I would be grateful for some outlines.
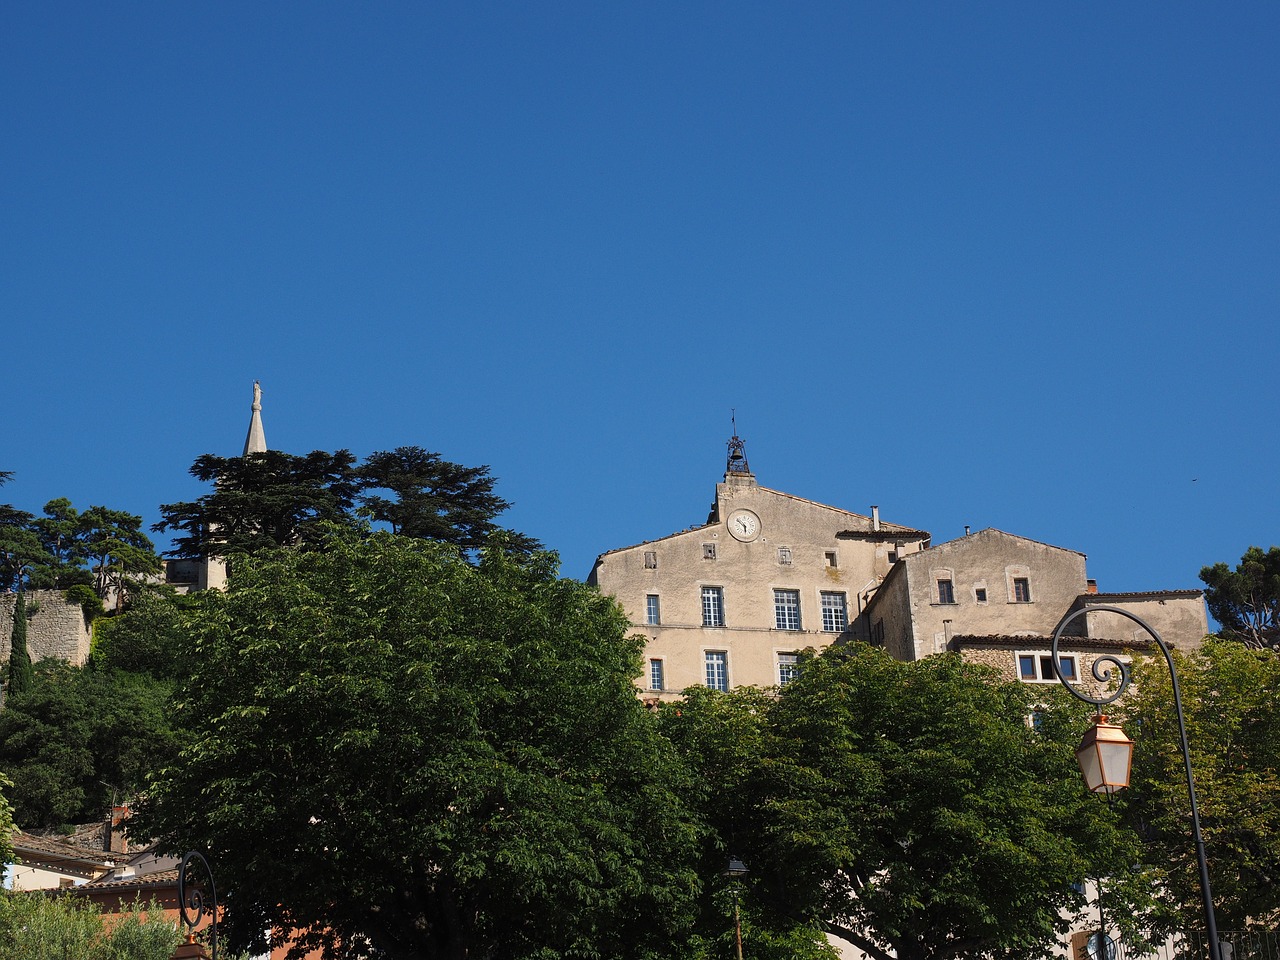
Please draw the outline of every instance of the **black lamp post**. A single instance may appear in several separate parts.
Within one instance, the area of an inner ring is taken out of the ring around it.
[[[743,960],[742,937],[740,919],[737,878],[745,875],[748,871],[744,863],[739,859],[731,858],[723,875],[730,878],[733,882],[735,932],[736,936],[736,960]]]
[[[1111,679],[1111,665],[1118,669],[1120,678],[1116,690],[1107,697],[1094,698],[1074,688],[1059,669],[1059,642],[1067,626],[1078,617],[1095,612],[1113,613],[1133,621],[1151,637],[1163,655],[1169,669],[1190,804],[1192,831],[1198,865],[1210,960],[1222,960],[1213,905],[1205,848],[1201,832],[1190,756],[1178,680],[1170,650],[1155,629],[1133,613],[1115,606],[1100,605],[1081,608],[1065,618],[1056,629],[1052,641],[1051,654],[1055,672],[1063,686],[1075,697],[1098,708],[1098,719],[1086,734],[1076,755],[1089,790],[1109,794],[1128,786],[1133,744],[1118,726],[1109,724],[1100,709],[1105,705],[1114,702],[1123,694],[1130,682],[1128,666],[1113,655],[1102,655],[1095,660],[1091,671],[1095,680],[1104,684]]]

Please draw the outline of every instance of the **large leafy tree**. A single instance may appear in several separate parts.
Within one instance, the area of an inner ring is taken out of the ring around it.
[[[1072,752],[1081,726],[1057,718],[1033,730],[1025,721],[1033,705],[1026,685],[1001,683],[992,672],[948,655],[905,664],[862,644],[812,660],[769,712],[767,762],[748,789],[760,798],[761,821],[737,845],[755,861],[752,874],[763,895],[798,917],[818,918],[827,929],[880,960],[942,960],[983,955],[1028,958],[1051,956],[1083,898],[1077,884],[1087,876],[1126,872],[1136,856],[1132,835],[1118,828],[1105,806],[1083,790]],[[1119,903],[1133,888],[1117,882],[1109,885],[1108,897]]]
[[[1237,643],[1210,640],[1194,655],[1175,655],[1219,929],[1228,930],[1257,925],[1271,930],[1280,919],[1280,710],[1280,659],[1269,652],[1248,649]],[[1168,932],[1202,928],[1198,865],[1190,831],[1189,799],[1167,664],[1161,659],[1153,658],[1135,663],[1134,690],[1126,702],[1126,729],[1136,741],[1132,786],[1127,793],[1130,814],[1143,831],[1156,882],[1167,894],[1162,929]]]
[[[768,691],[746,687],[723,693],[695,686],[677,703],[662,705],[658,716],[662,729],[696,774],[696,785],[690,797],[704,823],[700,875],[714,879],[702,899],[696,934],[684,948],[684,957],[727,956],[732,949],[732,897],[736,886],[745,923],[745,950],[752,958],[823,958],[835,956],[816,917],[788,914],[757,879],[757,871],[768,869],[760,841],[770,827],[769,777],[771,768],[770,712],[777,699]],[[746,857],[749,872],[745,880],[723,878],[729,858]],[[764,896],[754,895],[753,890],[765,892]]]
[[[445,541],[467,548],[479,548],[499,529],[494,519],[511,505],[493,492],[497,480],[490,474],[488,466],[470,467],[444,460],[439,454],[412,445],[371,454],[357,471],[361,484],[361,513],[374,521],[387,523],[393,532],[415,537]],[[538,542],[518,534],[508,534],[507,542],[510,546],[523,550],[537,549]]]
[[[213,490],[194,501],[161,505],[161,520],[152,527],[158,532],[177,531],[172,553],[182,558],[226,557],[312,541],[324,524],[351,522],[358,484],[353,472],[355,459],[346,449],[331,453],[317,450],[302,457],[274,451],[230,458],[206,454],[196,459],[189,473],[198,480],[213,484]]]
[[[10,796],[18,823],[27,828],[45,828],[100,818],[113,800],[130,796],[142,786],[146,774],[172,756],[175,741],[165,712],[173,687],[148,676],[77,668],[51,659],[40,664],[30,691],[9,697],[0,716],[0,766],[14,783]]]
[[[1261,547],[1253,546],[1247,550],[1234,570],[1222,562],[1202,568],[1200,578],[1207,585],[1206,601],[1211,613],[1222,627],[1221,635],[1255,648],[1280,648],[1280,547],[1274,546],[1264,552]]]
[[[202,595],[192,616],[193,672],[176,701],[191,743],[151,784],[140,823],[172,849],[205,848],[214,866],[236,881],[227,926],[243,943],[269,928],[306,930],[301,946],[324,944],[332,957],[642,957],[684,924],[696,883],[692,862],[698,830],[679,796],[689,787],[683,766],[633,693],[642,648],[617,605],[579,583],[555,578],[553,556],[515,557],[500,548],[486,549],[474,567],[447,545],[381,533],[366,538],[335,530],[317,551],[281,551],[239,563],[225,594]]]

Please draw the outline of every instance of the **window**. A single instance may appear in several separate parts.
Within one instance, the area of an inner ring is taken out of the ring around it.
[[[703,587],[701,592],[702,598],[703,626],[725,626],[723,590],[719,587]]]
[[[657,557],[655,551],[646,551],[644,554],[644,565],[646,569],[657,569]]]
[[[1014,602],[1023,603],[1027,603],[1031,602],[1031,594],[1029,584],[1029,579],[1024,577],[1018,577],[1013,579],[1014,596]]]
[[[705,543],[702,545],[703,555],[703,559],[712,560],[716,560],[716,545],[713,543]]]
[[[987,603],[987,591],[985,587],[975,588],[975,600],[979,603]]]
[[[953,581],[950,579],[939,579],[937,582],[938,604],[955,604],[954,596]]]
[[[705,655],[705,664],[706,686],[712,689],[724,692],[728,691],[727,668],[727,653],[723,651],[707,651]]]
[[[837,555],[835,551],[828,551],[824,553],[827,566],[831,568],[835,568],[838,566],[837,559]]]
[[[843,632],[847,626],[847,616],[846,595],[842,593],[825,591],[820,593],[822,624],[823,632]]]
[[[778,653],[778,685],[783,687],[799,676],[799,657],[798,653]]]
[[[774,589],[775,619],[776,628],[780,630],[797,630],[801,629],[799,591],[795,590]]]
[[[664,660],[657,658],[649,659],[649,685],[651,690],[656,691],[662,691],[665,689],[664,678]]]
[[[883,619],[877,619],[872,632],[872,641],[874,645],[883,646],[885,641],[885,631]]]
[[[887,556],[888,563],[892,565],[896,563],[898,559],[898,550],[889,550]]]
[[[646,623],[650,625],[660,625],[660,603],[659,596],[650,594],[646,596]]]
[[[790,547],[778,547],[778,563],[784,565],[790,565],[792,562],[792,552]]]
[[[1052,654],[1021,653],[1017,655],[1019,678],[1025,682],[1057,682],[1057,677],[1053,668]],[[1060,673],[1069,681],[1077,678],[1077,663],[1074,655],[1059,655]]]

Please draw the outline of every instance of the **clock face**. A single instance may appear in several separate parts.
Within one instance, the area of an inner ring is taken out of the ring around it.
[[[754,540],[760,533],[761,525],[759,517],[751,510],[739,509],[730,514],[727,525],[732,536],[738,540],[746,542]]]

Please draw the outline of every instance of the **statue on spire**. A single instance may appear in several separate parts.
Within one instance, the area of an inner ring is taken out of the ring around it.
[[[267,449],[261,415],[261,390],[259,381],[255,380],[253,387],[253,401],[251,409],[251,419],[242,457],[254,453],[266,453]]]

